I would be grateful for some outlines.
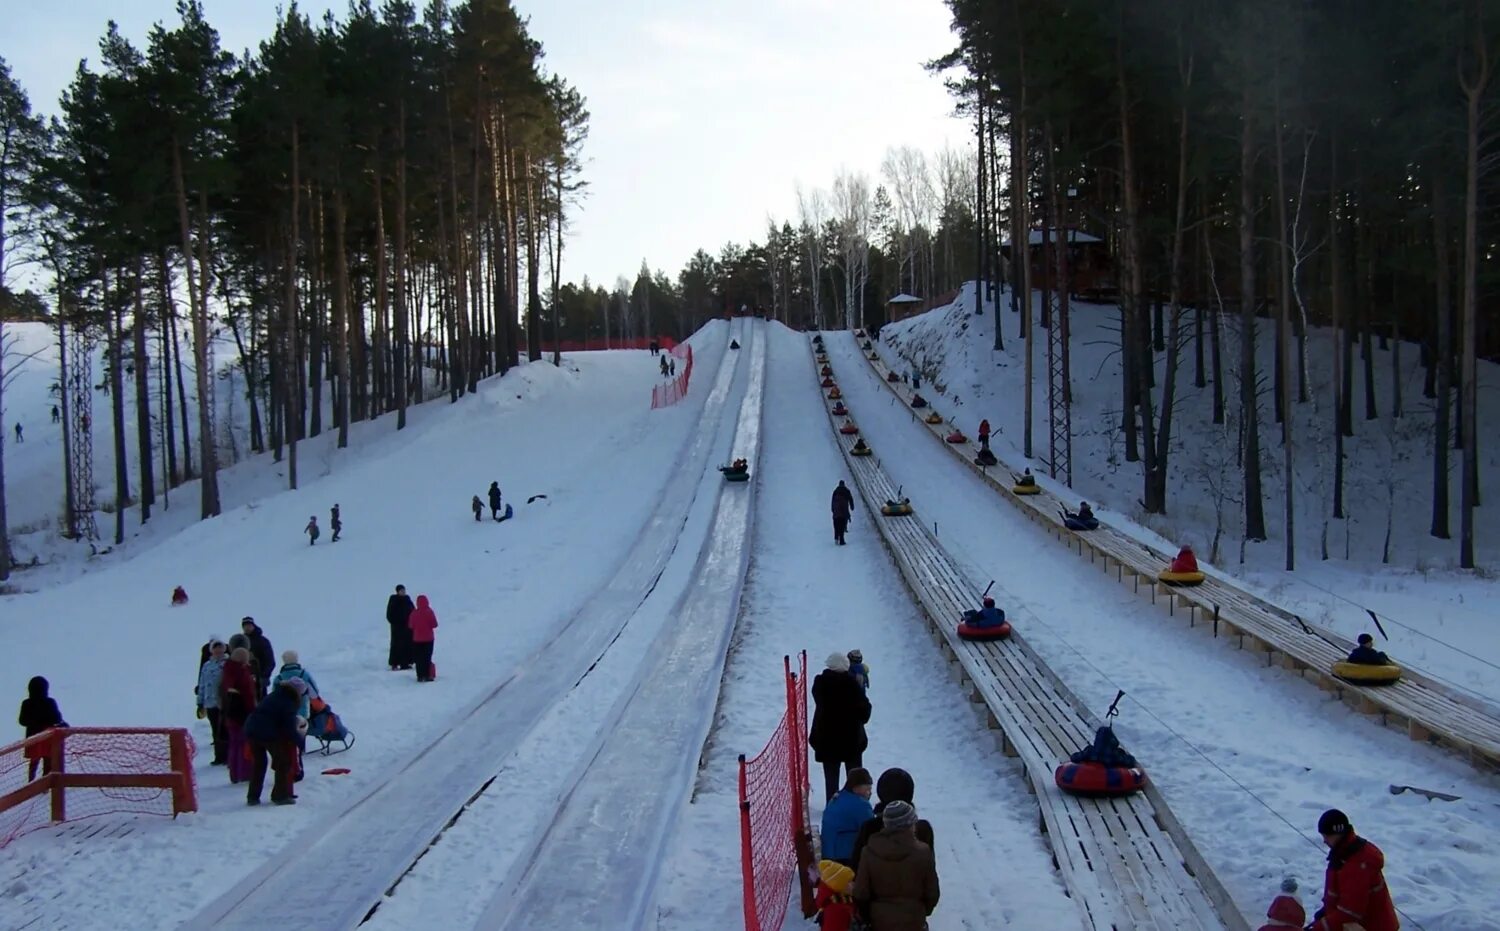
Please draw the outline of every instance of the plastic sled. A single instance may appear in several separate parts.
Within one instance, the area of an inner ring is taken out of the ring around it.
[[[1082,519],[1075,515],[1063,513],[1063,522],[1065,527],[1071,530],[1078,531],[1090,531],[1098,529],[1099,525],[1097,518]]]
[[[1394,664],[1363,664],[1341,661],[1333,663],[1331,670],[1336,677],[1351,683],[1365,685],[1388,685],[1396,682],[1401,678],[1402,668]]]
[[[872,344],[868,339],[862,343],[862,349],[868,352],[868,351],[872,350]]]
[[[355,735],[325,701],[320,698],[314,698],[308,725],[307,737],[317,742],[318,746],[315,752],[325,756],[342,752],[351,748],[355,742]]]
[[[749,474],[748,468],[742,469],[738,469],[727,466],[722,466],[718,469],[723,475],[726,481],[731,482],[748,482]]]
[[[825,376],[820,383],[821,387],[826,388],[831,388],[836,385],[831,376]]]
[[[832,371],[831,366],[823,365],[820,372],[821,375],[827,377],[833,375]]]
[[[1041,487],[1035,484],[1028,485],[1013,485],[1012,492],[1017,495],[1035,495],[1041,493]]]
[[[928,414],[925,419],[926,423],[934,425],[942,424],[943,422],[941,415],[934,411]]]
[[[924,398],[918,397],[914,397],[910,403],[914,409],[919,409],[928,407],[928,403]]]
[[[497,518],[493,518],[497,522],[502,522],[511,519],[514,515],[513,507],[508,503],[506,503],[502,514]]]

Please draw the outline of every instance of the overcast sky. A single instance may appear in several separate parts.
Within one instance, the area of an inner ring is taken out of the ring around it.
[[[545,51],[545,64],[582,90],[593,118],[585,153],[589,195],[573,223],[564,258],[564,278],[613,284],[616,275],[635,273],[643,259],[674,276],[698,246],[715,253],[728,241],[763,240],[767,214],[795,221],[795,185],[827,187],[841,166],[876,175],[886,147],[909,143],[932,153],[947,143],[968,144],[968,127],[951,116],[952,102],[938,77],[925,72],[923,64],[953,48],[944,0],[516,0]],[[0,51],[38,110],[52,114],[81,57],[97,62],[97,43],[111,17],[140,45],[153,21],[175,21],[174,0],[2,0]],[[277,0],[205,0],[205,10],[226,48],[237,53],[271,34]],[[347,4],[308,0],[298,6],[317,21],[329,7],[342,14]]]

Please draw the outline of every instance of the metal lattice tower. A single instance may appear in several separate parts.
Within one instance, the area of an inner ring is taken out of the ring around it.
[[[73,524],[81,539],[93,541],[99,538],[95,514],[95,500],[92,467],[92,363],[93,343],[84,327],[78,327],[73,333],[69,348],[68,390],[71,422],[68,426],[71,433]]]
[[[1062,478],[1069,487],[1073,485],[1071,434],[1071,404],[1070,365],[1068,347],[1068,282],[1055,280],[1050,293],[1050,326],[1046,327],[1047,343],[1049,425],[1049,475],[1054,479]]]

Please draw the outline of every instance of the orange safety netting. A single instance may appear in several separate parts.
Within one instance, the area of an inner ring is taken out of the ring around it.
[[[55,823],[76,821],[105,814],[130,813],[170,815],[196,810],[196,787],[192,765],[196,747],[187,731],[180,728],[57,728],[0,749],[0,848],[25,834]]]
[[[805,680],[806,656],[802,654],[800,675],[791,673],[789,657],[785,662],[787,709],[767,744],[753,759],[739,758],[739,791],[744,915],[746,931],[768,931],[781,928],[790,902],[792,884],[798,875],[799,859],[809,858],[806,833],[809,768],[806,749],[807,719]]]
[[[684,360],[676,377],[665,383],[653,388],[651,408],[655,409],[672,405],[676,403],[686,396],[693,367],[693,355],[692,346],[678,345],[671,350],[673,355]]]

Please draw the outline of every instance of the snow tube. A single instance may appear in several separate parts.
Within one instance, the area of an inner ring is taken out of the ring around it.
[[[1141,768],[1111,767],[1095,762],[1077,763],[1065,762],[1055,770],[1055,781],[1058,788],[1070,794],[1085,796],[1122,796],[1131,794],[1141,789],[1147,781],[1146,775]]]
[[[886,379],[889,382],[896,382],[900,381],[900,377],[894,372],[888,372]]]
[[[1200,584],[1205,580],[1206,576],[1202,571],[1184,572],[1175,572],[1169,569],[1161,571],[1158,575],[1158,579],[1165,584],[1177,586],[1192,586]]]
[[[817,359],[818,364],[828,364],[829,360],[828,356],[819,348]]]
[[[872,351],[872,344],[868,339],[862,343],[862,349],[866,351]]]
[[[733,482],[743,482],[748,480],[749,476],[748,467],[742,468],[736,468],[733,466],[721,466],[717,468],[723,475],[726,481]]]
[[[508,502],[505,506],[503,514],[499,518],[495,519],[500,522],[510,519],[515,515],[512,507]]]
[[[934,411],[925,417],[925,422],[929,424],[940,424],[944,422],[941,415]]]
[[[909,502],[905,500],[899,502],[895,502],[887,501],[881,508],[882,515],[887,516],[905,516],[913,514],[913,509]]]
[[[836,400],[841,398],[841,392],[839,388],[835,386],[829,392],[827,396],[830,399],[834,399]]]
[[[1063,519],[1065,527],[1071,530],[1078,531],[1088,531],[1097,530],[1099,526],[1097,519],[1087,521],[1083,521],[1075,517],[1067,517]]]
[[[880,358],[878,354],[872,351],[868,357],[870,361],[879,362]]]
[[[832,368],[828,365],[823,365],[823,366],[820,372],[821,375],[826,377],[832,375]]]
[[[913,398],[910,403],[912,408],[919,409],[928,407],[928,403],[923,397],[918,396]]]
[[[846,423],[839,428],[839,432],[844,435],[857,435],[859,431],[857,427],[851,423]]]
[[[872,449],[867,446],[861,447],[851,448],[850,453],[851,455],[860,457],[872,455]]]
[[[824,388],[831,388],[835,386],[835,383],[830,375],[825,374],[825,375],[819,385]]]
[[[1399,680],[1402,672],[1401,667],[1393,664],[1362,664],[1340,661],[1333,664],[1331,670],[1336,677],[1352,683],[1364,685],[1382,685],[1393,684]]]
[[[998,460],[990,450],[986,449],[982,449],[975,455],[975,462],[983,466],[994,466],[998,464]]]
[[[948,443],[955,444],[967,443],[967,438],[965,434],[960,431],[956,430],[947,435],[945,438]]]
[[[1009,637],[1012,632],[1011,624],[1007,621],[997,626],[985,627],[977,627],[961,621],[957,626],[957,634],[961,639],[975,641],[1003,640]]]
[[[1016,484],[1012,488],[1013,493],[1017,495],[1035,495],[1041,493],[1041,487],[1035,484],[1025,485]]]
[[[832,409],[832,413],[836,416],[844,416],[848,414],[848,410],[840,401],[836,403]]]

